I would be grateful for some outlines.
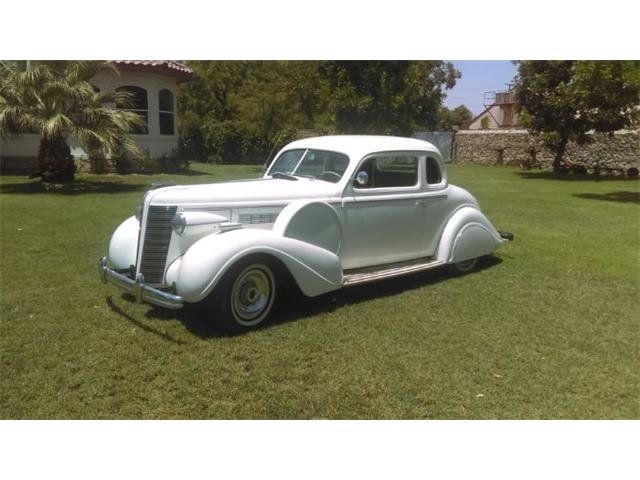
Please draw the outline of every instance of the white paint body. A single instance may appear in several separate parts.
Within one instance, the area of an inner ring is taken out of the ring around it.
[[[144,248],[149,207],[174,208],[185,216],[188,225],[182,236],[172,232],[168,243],[163,280],[152,285],[156,288],[171,288],[187,302],[199,302],[208,296],[231,266],[249,255],[259,253],[275,257],[285,266],[305,294],[314,296],[344,287],[345,272],[400,262],[429,259],[443,263],[455,263],[493,253],[501,244],[502,238],[481,211],[474,197],[463,189],[449,184],[439,152],[432,144],[416,139],[374,136],[331,136],[300,140],[287,145],[277,156],[291,149],[312,149],[342,153],[349,161],[341,180],[334,184],[323,180],[298,177],[296,181],[272,178],[267,173],[260,179],[203,185],[166,187],[148,192],[143,199],[141,224],[134,218],[127,219],[114,233],[109,250],[109,261],[115,269],[134,268],[136,274],[141,272],[140,260]],[[410,187],[358,188],[354,179],[363,160],[382,153],[409,154],[418,158],[418,182]],[[427,156],[436,161],[441,173],[441,182],[428,184],[426,174]]]

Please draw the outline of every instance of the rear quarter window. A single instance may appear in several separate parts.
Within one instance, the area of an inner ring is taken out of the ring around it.
[[[426,166],[426,176],[427,184],[437,184],[441,183],[442,179],[442,174],[438,163],[435,159],[431,157],[427,157]]]

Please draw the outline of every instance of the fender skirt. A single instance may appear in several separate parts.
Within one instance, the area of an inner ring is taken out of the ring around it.
[[[465,206],[456,211],[449,220],[442,234],[436,255],[437,259],[449,263],[455,263],[491,254],[505,241],[482,212],[475,207]]]

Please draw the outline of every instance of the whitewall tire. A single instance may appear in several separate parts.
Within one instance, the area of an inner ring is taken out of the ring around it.
[[[460,262],[455,263],[450,265],[452,271],[456,274],[465,274],[471,271],[476,267],[479,258],[474,258]]]
[[[274,264],[268,257],[256,256],[239,262],[230,269],[206,301],[210,316],[220,329],[230,333],[239,333],[257,328],[268,320],[276,298],[277,286]]]

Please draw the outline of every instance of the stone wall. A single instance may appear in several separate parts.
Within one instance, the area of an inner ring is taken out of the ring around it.
[[[456,133],[454,140],[453,161],[458,164],[519,165],[523,162],[537,162],[543,167],[551,167],[554,155],[545,147],[540,139],[530,134],[525,130],[478,130],[474,131],[464,130]],[[630,168],[640,168],[640,130],[617,132],[612,136],[605,134],[589,134],[590,141],[584,145],[580,145],[570,141],[565,154],[565,159],[589,173],[601,173],[619,175],[625,175]]]

